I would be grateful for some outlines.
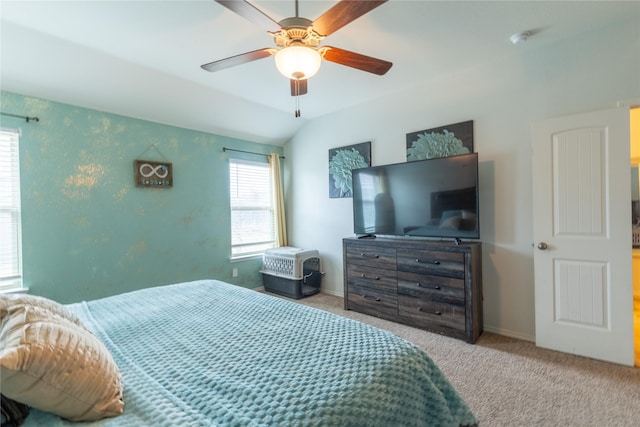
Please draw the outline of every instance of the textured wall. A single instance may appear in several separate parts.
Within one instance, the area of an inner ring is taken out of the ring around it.
[[[21,129],[20,145],[23,235],[23,267],[25,283],[33,293],[68,302],[90,299],[150,286],[204,278],[215,278],[249,287],[261,286],[260,260],[230,264],[230,215],[228,203],[228,154],[221,150],[226,147],[263,153],[282,152],[282,147],[260,144],[158,124],[9,93],[1,92],[2,111],[40,117],[37,123],[2,116],[1,126]],[[135,187],[132,162],[137,158],[172,162],[174,181],[171,189]],[[232,279],[233,267],[238,268],[239,276]],[[256,160],[266,161],[265,156],[248,156]]]

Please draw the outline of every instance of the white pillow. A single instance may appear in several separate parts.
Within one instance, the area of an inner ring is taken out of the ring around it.
[[[82,326],[81,322],[76,315],[71,312],[68,308],[57,302],[43,297],[28,294],[18,293],[13,294],[6,294],[0,295],[0,322],[7,315],[9,307],[22,304],[40,307],[54,314],[56,314],[71,321],[76,324]]]
[[[48,411],[73,421],[87,421],[116,416],[123,412],[122,387],[119,371],[109,352],[101,341],[84,328],[65,318],[42,307],[25,304],[9,305],[0,330],[0,388],[6,397],[44,411]]]

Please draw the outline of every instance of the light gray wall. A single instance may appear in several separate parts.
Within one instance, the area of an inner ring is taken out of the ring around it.
[[[484,324],[485,330],[530,340],[534,340],[534,291],[532,215],[531,125],[546,118],[614,107],[621,101],[640,98],[640,31],[636,16],[610,27],[595,30],[580,37],[545,46],[538,43],[535,37],[523,45],[514,46],[510,55],[489,63],[432,81],[404,92],[312,121],[285,146],[287,162],[286,191],[290,245],[320,250],[326,275],[323,280],[323,291],[338,295],[343,295],[342,238],[353,236],[351,198],[333,199],[328,198],[328,149],[372,140],[372,165],[405,162],[405,133],[474,119],[475,150],[479,153],[481,235],[483,244]]]

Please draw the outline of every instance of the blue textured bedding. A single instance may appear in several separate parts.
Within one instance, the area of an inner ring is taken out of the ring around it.
[[[287,426],[304,425],[327,426],[441,426],[470,425],[476,423],[474,416],[439,369],[421,349],[389,333],[349,319],[299,304],[214,280],[206,280],[152,288],[69,306],[93,333],[100,338],[111,352],[121,371],[124,385],[125,410],[123,415],[89,424],[103,426]],[[84,425],[86,423],[70,423],[50,414],[32,410],[24,426]]]

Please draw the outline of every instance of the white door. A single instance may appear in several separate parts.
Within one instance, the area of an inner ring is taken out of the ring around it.
[[[533,188],[536,342],[538,346],[627,365],[634,365],[632,276],[631,271],[631,214],[629,110],[624,108],[615,109],[547,120],[533,126]]]

